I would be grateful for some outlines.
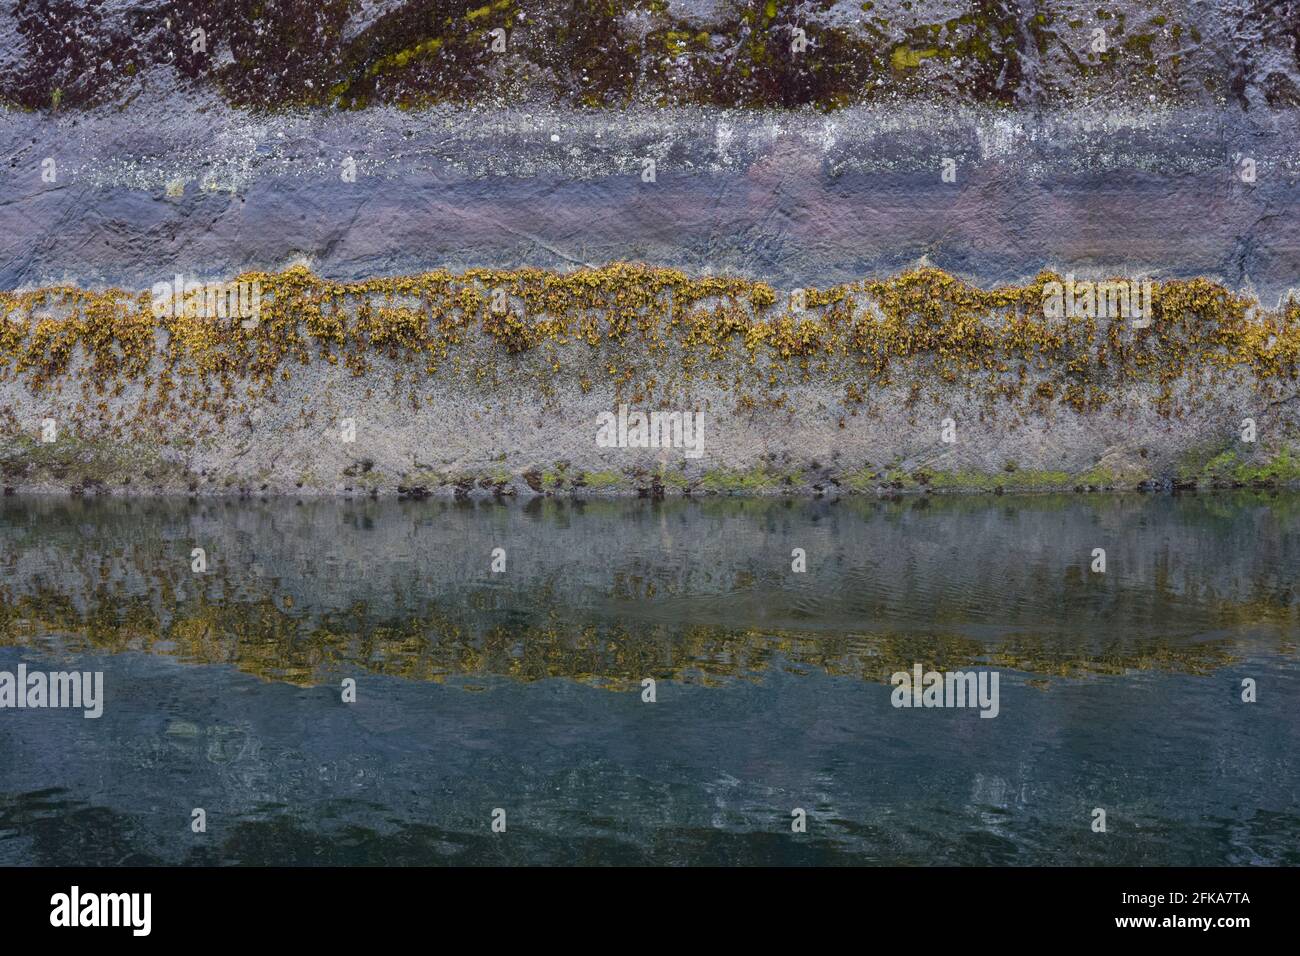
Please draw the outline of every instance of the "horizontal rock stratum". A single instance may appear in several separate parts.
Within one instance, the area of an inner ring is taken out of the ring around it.
[[[1124,277],[1075,278],[1044,271],[1028,284],[981,289],[932,267],[820,289],[777,289],[765,282],[621,263],[566,272],[482,269],[335,282],[300,267],[235,276],[222,286],[164,282],[143,292],[56,287],[0,294],[0,462],[5,490],[87,493],[473,495],[848,494],[921,490],[1144,488],[1197,484],[1288,484],[1300,479],[1300,303],[1287,298],[1274,310],[1207,279],[1152,282],[1132,295],[1139,314],[1121,311]]]

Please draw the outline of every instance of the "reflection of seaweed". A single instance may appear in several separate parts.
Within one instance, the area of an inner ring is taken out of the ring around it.
[[[726,679],[755,679],[774,667],[796,673],[810,667],[834,675],[879,682],[919,661],[942,671],[989,664],[1046,676],[1067,677],[1147,669],[1205,675],[1236,660],[1233,640],[1191,643],[1152,637],[1081,649],[1074,641],[1017,633],[986,642],[951,633],[813,633],[788,630],[594,622],[561,626],[561,609],[551,608],[544,623],[494,623],[489,615],[435,607],[390,621],[375,623],[361,604],[313,622],[297,617],[270,597],[242,600],[229,588],[216,600],[206,596],[169,606],[165,615],[154,615],[146,602],[99,591],[87,597],[88,611],[78,612],[69,596],[42,589],[31,595],[0,598],[0,644],[25,646],[48,642],[51,634],[65,653],[148,651],[199,664],[226,663],[265,679],[307,685],[321,682],[343,670],[361,670],[413,680],[440,681],[453,677],[494,675],[526,682],[561,677],[616,689],[634,686],[644,677],[691,680],[711,685]],[[1296,619],[1295,608],[1239,606],[1219,601],[1212,612],[1224,627],[1272,622],[1284,627]]]
[[[1172,499],[1050,496],[1004,500],[934,499],[922,513],[906,502],[855,500],[793,508],[783,502],[539,502],[535,509],[418,503],[203,506],[172,500],[0,499],[0,644],[79,652],[149,652],[199,664],[225,663],[268,680],[310,685],[356,669],[421,681],[495,675],[523,681],[562,677],[621,689],[650,676],[708,683],[758,677],[772,670],[815,671],[876,682],[917,662],[943,670],[988,663],[1051,678],[1154,669],[1204,675],[1258,649],[1291,655],[1300,629],[1300,595],[1289,578],[1300,495],[1243,492]],[[990,519],[1021,535],[1051,529],[1068,551],[1081,550],[1071,527],[1090,540],[1099,528],[1141,525],[1169,531],[1121,574],[1090,575],[1082,561],[1017,560],[982,567],[1004,539]],[[473,529],[498,529],[511,516],[525,519],[520,548],[542,539],[553,549],[582,551],[559,575],[544,566],[520,570],[506,583],[466,574],[454,554],[434,563],[410,558],[450,536],[485,554]],[[830,575],[792,583],[769,564],[774,528],[812,518],[837,557],[822,557]],[[688,528],[729,544],[726,563],[713,546],[642,548],[616,555],[620,529],[645,544],[646,522]],[[355,560],[347,547],[313,548],[341,527],[369,554],[398,541],[404,555],[357,578],[335,573]],[[189,571],[188,541],[199,533],[223,559],[200,578]],[[901,559],[891,542],[913,541],[927,565]],[[955,535],[955,549],[937,552],[928,544],[940,527]],[[252,573],[247,556],[253,551],[276,575]],[[1170,551],[1214,555],[1214,560],[1173,560]],[[981,539],[966,532],[977,525],[992,535]]]

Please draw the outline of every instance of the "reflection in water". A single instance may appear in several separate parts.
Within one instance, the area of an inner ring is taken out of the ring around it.
[[[0,538],[6,574],[0,593],[0,644],[55,645],[69,652],[144,650],[195,663],[225,663],[267,679],[315,685],[356,669],[420,680],[491,674],[526,680],[565,676],[621,686],[647,676],[701,680],[762,674],[775,661],[878,681],[918,660],[953,667],[983,662],[1049,676],[1159,668],[1203,674],[1232,661],[1253,643],[1286,650],[1300,620],[1300,593],[1290,571],[1300,566],[1300,503],[1287,496],[1186,499],[1056,497],[986,500],[952,499],[824,504],[768,502],[542,504],[527,508],[488,504],[329,502],[261,504],[51,500],[4,504]],[[202,577],[191,572],[190,548],[204,547],[211,567]],[[507,574],[490,573],[490,552],[502,545],[509,554]],[[1089,572],[1094,547],[1108,549],[1108,573]],[[806,549],[809,572],[790,572],[791,548]]]
[[[0,507],[0,670],[27,659],[105,670],[106,715],[95,722],[59,711],[0,713],[0,862],[512,862],[1297,863],[1296,638],[1300,631],[1300,496],[1240,494],[1174,498],[1065,496],[802,502],[758,501],[466,503],[4,499]],[[991,666],[1003,672],[1001,715],[890,708],[888,675],[919,662],[936,670]],[[809,834],[793,839],[788,816],[795,805],[809,810]],[[487,828],[492,807],[508,809],[508,839]],[[208,810],[210,833],[189,834],[189,810]],[[1089,831],[1093,806],[1107,806],[1111,833]],[[358,703],[340,703],[339,680],[358,678]],[[1259,703],[1240,703],[1241,677],[1259,682]],[[657,703],[641,703],[642,678],[659,680]],[[191,548],[205,548],[209,572],[191,572]],[[507,549],[507,573],[489,572],[495,547]],[[1095,547],[1107,549],[1106,574],[1088,570]],[[794,547],[807,551],[808,573],[790,572]]]

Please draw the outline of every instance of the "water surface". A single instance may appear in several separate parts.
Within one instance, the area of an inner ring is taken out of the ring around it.
[[[1298,864],[1300,857],[1296,640],[1300,632],[1300,495],[1243,493],[1194,496],[1046,496],[795,502],[739,500],[515,503],[2,499],[0,511],[0,668],[103,670],[105,715],[89,721],[78,711],[0,710],[0,863],[485,863]],[[894,709],[888,675],[912,668],[997,670],[1001,713],[983,720],[974,709]],[[190,832],[192,808],[207,810],[208,833]],[[793,808],[808,811],[808,833],[791,833]],[[1258,703],[1241,702],[1242,678],[1258,682]],[[791,572],[792,548],[807,552],[807,573]],[[343,679],[357,680],[357,703],[341,702]],[[1107,810],[1107,833],[1090,829],[1095,807]],[[203,547],[209,570],[192,572],[192,548]],[[493,809],[506,810],[506,833],[491,832]],[[642,702],[642,679],[656,680],[656,703]],[[1106,573],[1091,571],[1094,548],[1106,549]],[[505,549],[506,571],[492,573],[493,549]]]

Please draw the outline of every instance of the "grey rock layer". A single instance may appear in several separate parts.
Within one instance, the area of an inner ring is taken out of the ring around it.
[[[1170,400],[1162,401],[1157,382],[1116,383],[1104,408],[1082,411],[1061,403],[991,398],[985,381],[944,381],[921,360],[889,385],[870,385],[853,357],[841,358],[810,378],[786,371],[776,383],[756,373],[747,350],[734,347],[688,378],[672,344],[660,354],[637,355],[638,377],[658,376],[659,390],[639,401],[606,372],[627,362],[630,345],[571,343],[511,355],[481,330],[432,376],[414,372],[408,360],[375,354],[365,375],[318,359],[293,369],[256,398],[245,396],[247,381],[213,411],[182,402],[154,416],[135,417],[139,407],[154,404],[158,393],[139,377],[125,380],[121,392],[87,398],[80,385],[95,380],[89,361],[78,353],[62,386],[34,393],[26,379],[10,376],[0,382],[0,470],[6,490],[101,493],[432,495],[637,494],[828,494],[1055,488],[1167,488],[1180,484],[1254,479],[1282,484],[1300,478],[1300,388],[1286,379],[1261,384],[1251,373],[1195,369],[1175,382]],[[617,423],[625,406],[632,436],[635,413],[676,412],[690,416],[699,430],[638,446]],[[848,381],[862,385],[861,402],[848,395]],[[1037,377],[1054,382],[1060,370],[1050,369]],[[1253,440],[1244,440],[1246,419],[1253,423]],[[151,376],[164,370],[156,357]]]
[[[1208,277],[1257,294],[1270,306],[1300,279],[1300,110],[1252,111],[1095,105],[1056,111],[1012,111],[915,103],[846,109],[833,114],[691,108],[590,113],[559,109],[451,109],[253,115],[207,101],[176,107],[165,101],[62,117],[0,112],[0,245],[0,288],[61,283],[145,288],[178,272],[213,278],[305,261],[326,278],[350,279],[439,268],[602,265],[617,260],[750,276],[786,286],[821,285],[895,273],[921,259],[985,285],[1024,279],[1047,267],[1061,271]],[[954,161],[955,182],[942,178],[945,158]],[[348,160],[355,162],[355,182],[342,178]],[[647,159],[655,162],[654,182],[645,181]]]

